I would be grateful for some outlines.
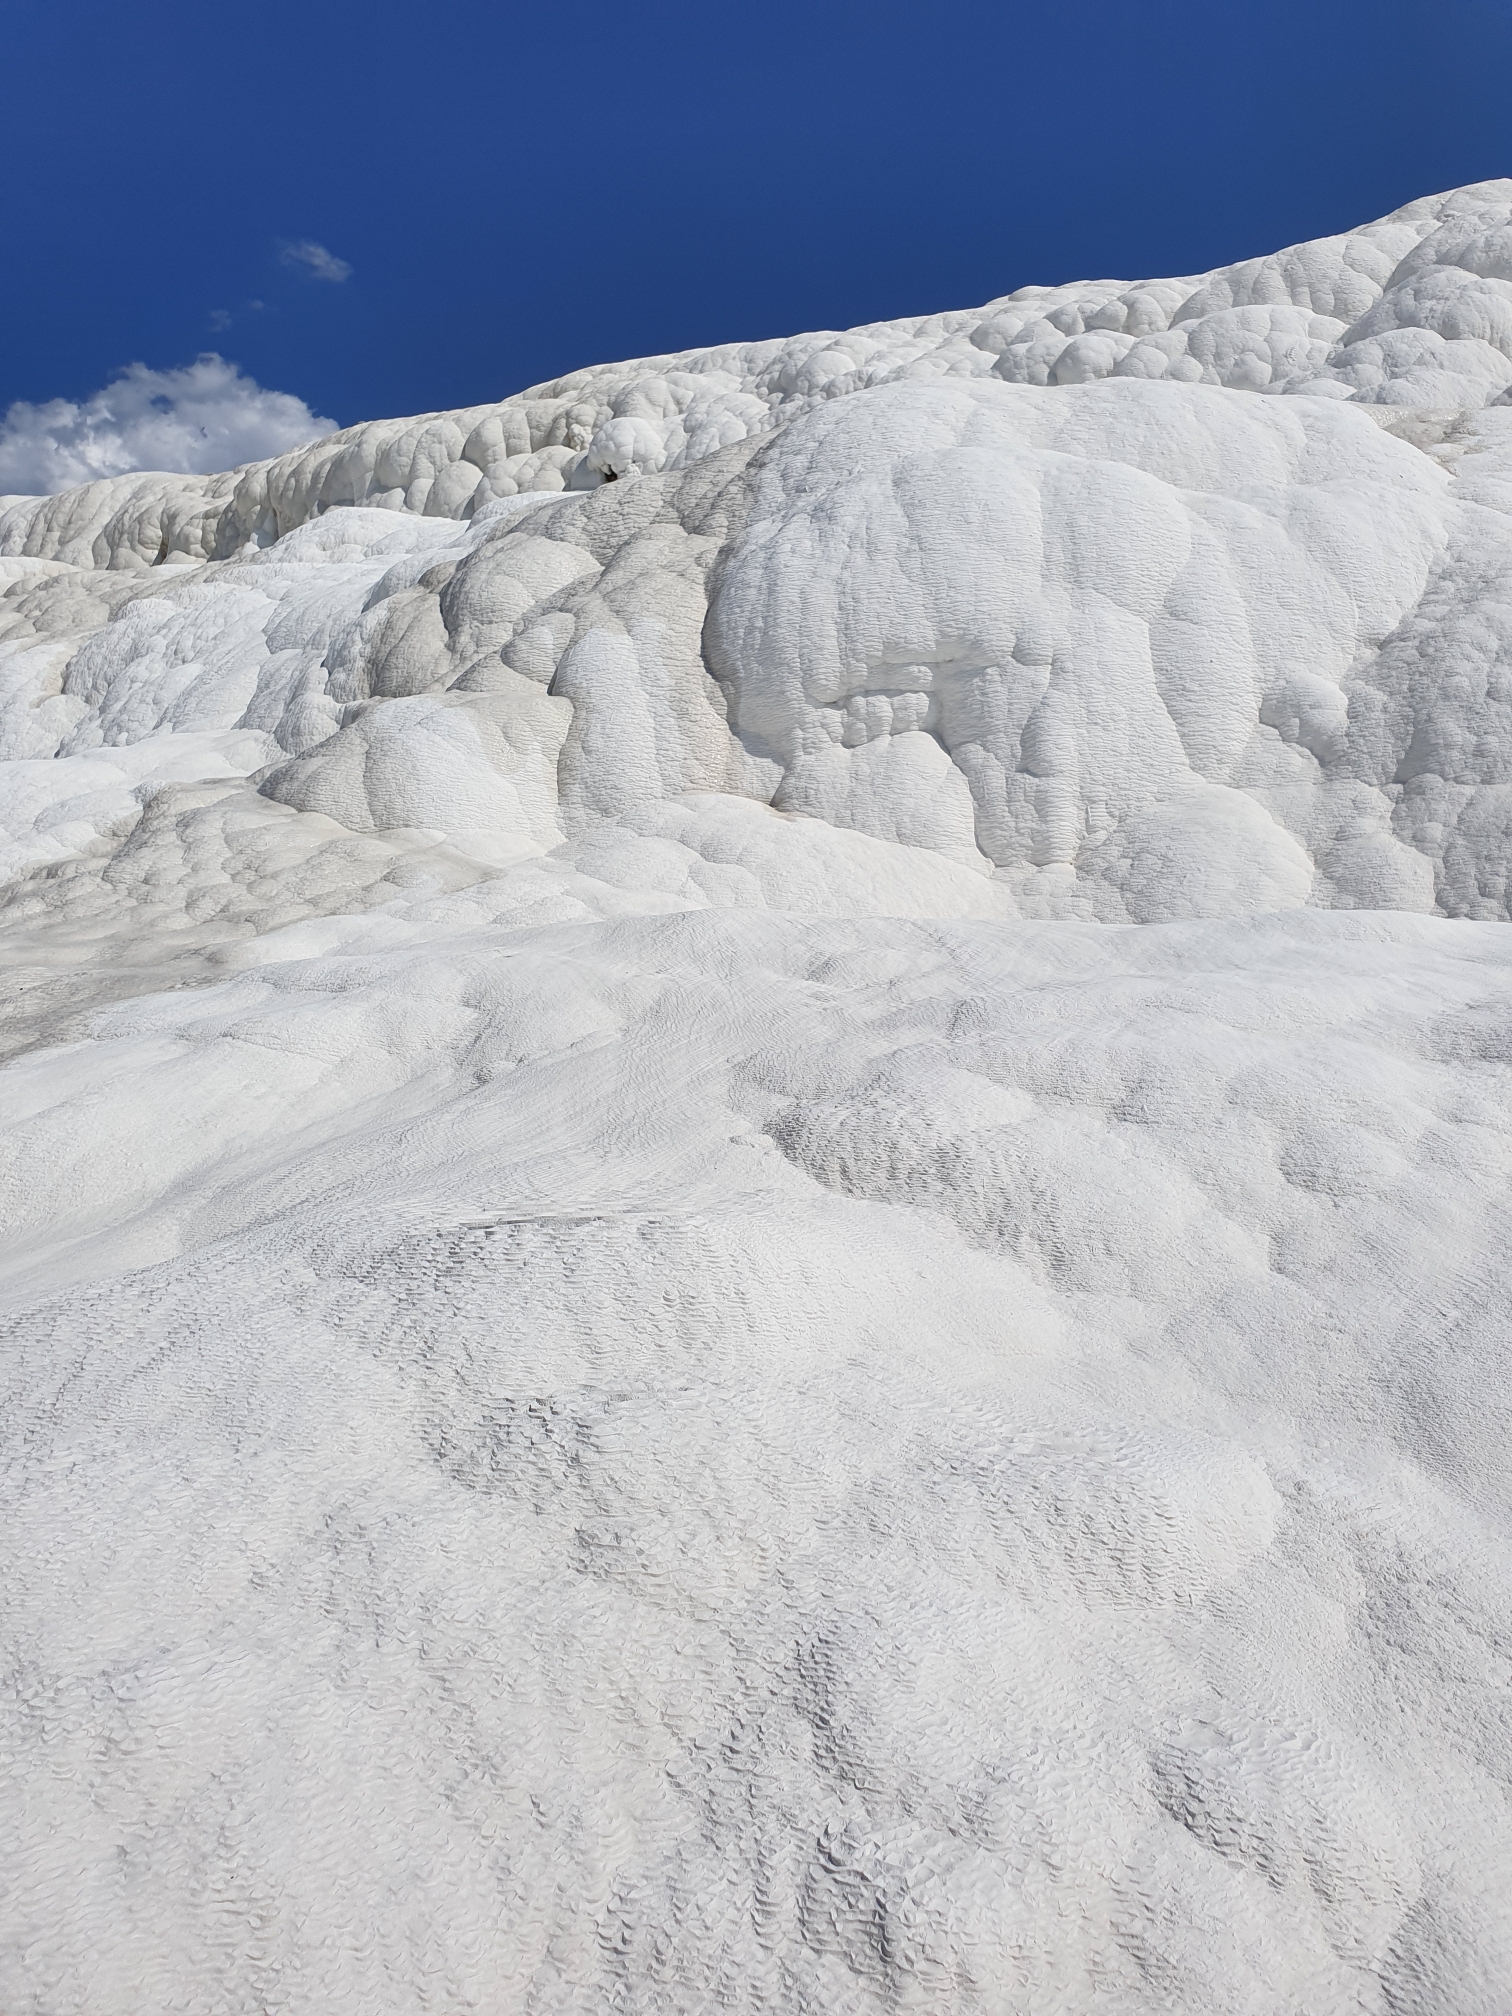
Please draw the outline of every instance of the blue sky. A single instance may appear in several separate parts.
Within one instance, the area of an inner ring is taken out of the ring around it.
[[[6,311],[0,318],[0,412],[15,400],[85,399],[132,361],[167,372],[210,349],[339,422],[491,399],[580,363],[970,304],[1032,281],[1190,271],[1363,221],[1414,195],[1512,170],[1512,0],[1309,0],[1125,0],[1117,4],[769,0],[761,7],[651,0],[545,5],[264,0],[255,8],[161,0],[151,9],[90,0],[1,0],[0,157],[4,164]]]

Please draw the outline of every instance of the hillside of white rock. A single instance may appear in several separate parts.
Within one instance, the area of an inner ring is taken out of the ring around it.
[[[1429,197],[1360,230],[1187,278],[1026,289],[975,311],[589,369],[487,408],[368,424],[225,476],[128,476],[0,507],[0,1486],[4,1509],[0,2007],[36,2016],[195,2012],[1053,2016],[1507,2016],[1512,1976],[1512,181]]]

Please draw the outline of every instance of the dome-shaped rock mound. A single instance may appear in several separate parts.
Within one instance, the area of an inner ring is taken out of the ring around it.
[[[7,1554],[1,2007],[59,2016],[222,2008],[339,2016],[440,2012],[1013,2016],[1505,2016],[1512,2003],[1512,1368],[1512,181],[1422,199],[1370,226],[1198,276],[1027,289],[972,311],[587,369],[486,408],[364,425],[223,476],[135,475],[0,505],[0,1301]]]

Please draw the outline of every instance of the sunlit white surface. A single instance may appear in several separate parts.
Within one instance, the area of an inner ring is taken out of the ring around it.
[[[121,477],[0,514],[1,1287],[7,1335],[5,2005],[29,2010],[556,2011],[1219,2011],[1501,2016],[1512,1971],[1508,1326],[1512,1151],[1512,183],[1435,197],[1353,234],[1192,279],[1037,290],[965,315],[589,371],[489,410],[370,425],[230,476]]]

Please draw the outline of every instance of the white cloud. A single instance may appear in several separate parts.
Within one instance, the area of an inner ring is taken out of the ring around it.
[[[204,353],[190,366],[159,372],[134,362],[112,383],[81,402],[59,398],[42,403],[14,402],[0,422],[0,494],[47,494],[95,479],[138,471],[213,472],[272,456],[333,431],[337,422],[314,414],[301,398],[262,387],[216,353]]]
[[[219,307],[210,310],[208,318],[210,328],[216,332],[222,332],[247,315],[264,312],[266,305],[261,299],[253,298],[243,303],[235,310]]]
[[[282,249],[281,256],[284,264],[303,265],[314,278],[331,283],[342,283],[351,276],[353,269],[348,262],[336,256],[318,242],[303,240],[285,245]]]

